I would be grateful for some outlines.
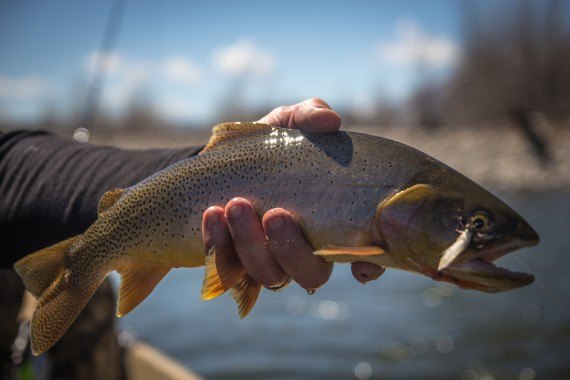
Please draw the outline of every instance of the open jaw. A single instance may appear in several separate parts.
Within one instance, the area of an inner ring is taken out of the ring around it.
[[[534,275],[521,272],[515,272],[495,265],[493,261],[507,254],[524,247],[528,247],[537,244],[532,242],[515,239],[508,242],[478,251],[476,256],[468,261],[450,265],[442,271],[442,280],[452,282],[463,288],[470,289],[474,289],[486,292],[492,293],[504,291],[528,285],[534,281]]]

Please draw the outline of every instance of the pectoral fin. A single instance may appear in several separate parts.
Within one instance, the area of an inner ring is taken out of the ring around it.
[[[201,295],[201,300],[211,300],[231,289],[232,297],[238,305],[238,309],[240,318],[246,317],[255,304],[260,292],[261,287],[250,275],[246,273],[237,255],[230,257],[216,254],[215,247],[205,256],[205,275]]]
[[[221,295],[241,281],[245,273],[244,269],[237,257],[228,257],[216,255],[215,247],[205,256],[205,273],[201,295],[201,300],[211,300]]]
[[[137,265],[125,266],[117,269],[121,277],[121,283],[119,288],[118,303],[116,315],[119,317],[125,316],[143,301],[153,290],[156,286],[168,272],[172,268],[154,265],[143,265],[139,264]]]
[[[249,274],[245,274],[242,279],[238,284],[232,288],[232,296],[238,305],[239,314],[242,319],[247,316],[255,304],[259,295],[261,287]]]
[[[398,268],[400,267],[390,256],[385,250],[379,247],[375,246],[349,247],[343,247],[331,245],[328,245],[312,253],[330,262],[343,263],[365,262],[384,267]]]
[[[379,247],[372,246],[356,247],[343,247],[331,245],[328,245],[314,252],[314,255],[325,257],[326,256],[335,256],[334,261],[337,261],[335,257],[344,256],[363,256],[380,255],[385,253],[385,251]]]

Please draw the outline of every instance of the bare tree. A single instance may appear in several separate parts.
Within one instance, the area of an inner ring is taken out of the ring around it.
[[[452,122],[473,122],[494,120],[509,117],[514,113],[539,111],[553,120],[570,117],[570,30],[562,15],[562,3],[557,0],[549,0],[543,8],[528,2],[520,2],[515,10],[504,7],[483,14],[472,2],[463,2],[462,12],[464,29],[462,61],[449,83],[450,94],[444,105],[446,120]]]

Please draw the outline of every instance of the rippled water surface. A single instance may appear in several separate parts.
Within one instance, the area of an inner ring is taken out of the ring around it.
[[[392,270],[387,272],[380,280],[363,286],[354,280],[347,265],[337,265],[329,282],[312,297],[296,286],[291,286],[281,293],[263,291],[257,304],[249,317],[240,321],[234,303],[228,295],[209,302],[199,301],[203,269],[182,269],[172,271],[149,298],[130,315],[122,320],[123,326],[166,352],[205,377],[211,379],[525,379],[569,379],[570,374],[570,196],[566,194],[516,194],[503,197],[537,229],[542,239],[539,246],[500,260],[500,264],[513,270],[528,271],[527,266],[538,279],[530,287],[495,295],[467,291],[420,276]]]

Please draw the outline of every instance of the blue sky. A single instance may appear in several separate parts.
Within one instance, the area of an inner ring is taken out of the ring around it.
[[[230,89],[240,84],[239,102],[247,106],[273,106],[314,96],[322,97],[337,107],[359,107],[366,111],[378,97],[395,100],[401,99],[409,93],[418,79],[417,68],[420,60],[431,76],[442,77],[449,73],[460,58],[459,3],[448,0],[424,1],[389,1],[313,2],[235,1],[167,2],[130,0],[115,49],[106,59],[109,71],[101,102],[108,112],[120,113],[135,94],[145,94],[151,98],[157,113],[173,121],[206,123],[213,120],[222,101],[232,94]],[[112,1],[2,1],[0,5],[0,117],[16,120],[32,120],[42,114],[47,106],[55,107],[62,114],[78,112],[102,37]]]

